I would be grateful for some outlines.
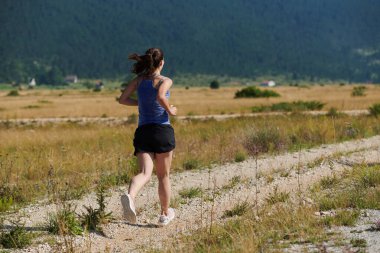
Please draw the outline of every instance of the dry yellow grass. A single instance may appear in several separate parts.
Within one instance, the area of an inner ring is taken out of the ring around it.
[[[367,95],[362,97],[351,97],[353,86],[344,86],[332,85],[330,86],[312,86],[308,88],[292,87],[276,87],[275,90],[281,94],[281,97],[277,98],[243,99],[234,99],[234,93],[242,87],[228,87],[217,90],[212,90],[208,88],[191,88],[187,90],[182,87],[173,87],[172,92],[171,103],[177,106],[179,115],[192,115],[243,113],[251,112],[251,107],[257,105],[266,105],[279,102],[301,100],[317,100],[326,103],[325,108],[335,107],[339,110],[344,110],[367,109],[370,105],[380,102],[380,86],[368,85],[366,92]],[[22,118],[55,117],[93,117],[108,116],[123,117],[137,112],[137,108],[129,107],[125,107],[118,104],[115,99],[120,94],[119,91],[105,91],[100,93],[96,93],[85,90],[35,90],[33,91],[21,91],[21,96],[15,97],[6,97],[7,91],[0,92],[0,119]]]
[[[64,187],[68,186],[74,196],[91,189],[94,184],[104,175],[109,176],[110,184],[127,183],[135,168],[134,164],[132,140],[136,124],[109,127],[97,124],[81,125],[67,123],[42,127],[28,127],[8,128],[6,125],[0,128],[0,187],[5,186],[15,187],[26,201],[43,196],[52,189],[53,181]],[[344,116],[333,119],[325,116],[307,116],[295,114],[290,116],[278,116],[237,118],[218,122],[213,120],[203,121],[179,121],[173,123],[176,134],[176,146],[172,168],[173,172],[188,169],[194,169],[212,164],[234,161],[238,155],[250,153],[256,144],[264,152],[274,152],[297,149],[301,147],[308,147],[325,143],[372,136],[380,133],[379,118],[364,116],[353,117],[349,116]]]

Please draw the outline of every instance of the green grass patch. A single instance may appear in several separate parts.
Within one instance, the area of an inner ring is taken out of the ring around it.
[[[308,111],[321,110],[324,106],[325,104],[321,102],[317,101],[297,101],[293,102],[282,102],[273,104],[269,106],[263,106],[265,105],[260,106],[256,106],[252,107],[252,112],[264,112],[281,111],[285,112],[300,111]]]
[[[303,206],[292,205],[288,203],[275,206],[264,205],[259,208],[259,213],[256,214],[251,208],[246,208],[247,204],[242,203],[241,205],[231,210],[225,217],[230,217],[239,214],[236,218],[231,218],[221,225],[213,225],[203,229],[196,231],[190,235],[183,236],[171,244],[167,245],[162,252],[231,252],[246,252],[247,250],[250,252],[280,252],[284,244],[309,242],[312,243],[320,243],[328,238],[323,225],[316,217],[313,213],[314,209]],[[331,241],[332,236],[328,237]]]
[[[339,178],[335,175],[331,175],[333,176],[326,176],[321,179],[319,183],[321,188],[323,189],[327,189],[331,188],[335,186],[339,183]]]
[[[365,209],[380,209],[380,166],[371,166],[362,165],[358,166],[355,166],[352,170],[344,172],[343,176],[338,179],[328,179],[324,178],[313,190],[316,195],[317,202],[320,210],[344,209],[348,208]]]
[[[198,159],[192,158],[190,158],[186,160],[183,163],[183,169],[186,170],[192,170],[199,169],[201,167],[201,163]]]
[[[197,187],[192,187],[190,188],[185,188],[179,191],[179,195],[183,198],[189,198],[187,199],[193,198],[200,197],[202,193],[203,192],[201,188]]]
[[[42,107],[39,105],[28,105],[21,108],[26,109],[37,109]]]
[[[83,229],[79,220],[74,210],[71,205],[67,204],[66,204],[55,214],[49,214],[49,216],[48,221],[46,225],[46,229],[51,233],[59,235],[80,235],[83,233]]]
[[[332,225],[339,226],[354,226],[360,216],[360,211],[358,210],[339,210],[335,215],[327,216],[322,218],[322,221],[326,226],[331,227]]]
[[[4,212],[9,210],[12,207],[13,203],[13,198],[11,197],[0,197],[0,212]]]
[[[6,95],[9,96],[19,96],[20,95],[18,91],[19,90],[12,90]]]
[[[234,161],[237,162],[242,162],[246,160],[247,158],[247,153],[243,151],[238,151],[235,155]]]
[[[47,100],[38,100],[37,102],[41,104],[51,104],[54,102]]]
[[[250,206],[248,202],[246,201],[245,201],[241,203],[238,203],[231,209],[224,212],[222,217],[225,218],[227,218],[237,216],[241,216],[245,214],[248,210]]]
[[[370,115],[375,116],[373,117],[378,117],[380,114],[380,103],[376,104],[374,104],[370,107],[369,108]]]
[[[350,242],[353,247],[365,248],[367,245],[367,241],[364,239],[354,238],[356,239],[351,239]]]
[[[24,203],[25,199],[21,190],[21,189],[18,188],[14,186],[9,186],[9,185],[4,183],[4,184],[0,186],[0,212],[4,212],[10,210],[14,204],[19,203],[19,204]]]
[[[355,88],[354,86],[351,94],[351,96],[364,96],[366,95],[365,92],[367,88],[368,87],[362,86],[356,86]]]
[[[264,98],[271,97],[280,97],[280,94],[272,90],[270,90],[264,89],[266,90],[258,89],[260,88],[253,86],[249,86],[251,87],[247,87],[240,90],[235,93],[235,98],[259,98],[266,97]]]
[[[30,232],[27,231],[23,225],[15,224],[13,225],[15,225],[10,231],[6,232],[2,232],[0,236],[0,245],[7,249],[17,248],[19,249],[24,248],[30,245],[32,240],[33,236]]]
[[[291,195],[287,192],[280,192],[277,187],[275,187],[273,192],[270,192],[266,198],[265,199],[266,202],[271,205],[282,202],[285,202],[289,200],[290,196]]]
[[[222,187],[222,189],[227,190],[229,190],[233,188],[239,184],[242,180],[240,176],[235,176],[231,178],[227,184]]]

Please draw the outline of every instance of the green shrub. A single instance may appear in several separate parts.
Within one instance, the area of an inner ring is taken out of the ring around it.
[[[369,108],[370,115],[374,116],[376,117],[380,115],[380,103],[376,104],[375,104],[370,107]]]
[[[11,206],[17,203],[21,203],[25,201],[24,197],[21,192],[19,188],[15,187],[16,186],[11,187],[5,184],[4,184],[0,186],[0,212],[3,212],[8,210],[12,207]]]
[[[235,176],[233,177],[229,180],[228,184],[224,185],[222,188],[222,189],[227,190],[229,190],[233,188],[238,185],[241,181],[242,180],[240,176]]]
[[[360,216],[360,211],[356,210],[340,210],[342,211],[338,211],[334,218],[335,218],[335,224],[339,226],[351,226],[355,225],[356,222]]]
[[[19,96],[20,95],[18,91],[16,90],[12,90],[6,95],[9,96]]]
[[[8,232],[3,232],[0,236],[0,245],[1,245],[5,248],[23,248],[31,244],[32,235],[26,231],[25,227],[22,225],[16,224],[14,228],[13,228]]]
[[[200,197],[202,193],[202,189],[198,187],[194,187],[190,188],[186,188],[179,191],[179,195],[183,198],[193,198]]]
[[[249,209],[249,203],[246,201],[244,201],[244,202],[236,204],[231,210],[228,210],[224,211],[222,218],[225,218],[237,216],[241,216],[245,214]]]
[[[286,202],[290,198],[290,194],[287,192],[280,192],[277,187],[275,187],[273,192],[270,192],[266,199],[265,199],[268,204],[274,204],[282,202]]]
[[[28,105],[21,108],[26,109],[37,109],[42,107],[38,105],[37,105]]]
[[[105,209],[106,204],[105,200],[106,196],[106,190],[104,185],[99,185],[97,188],[97,193],[96,191],[97,198],[97,202],[99,206],[98,208],[94,208],[90,206],[84,206],[85,210],[86,208],[86,213],[83,213],[80,217],[82,221],[82,226],[86,229],[92,231],[97,231],[102,233],[102,229],[100,227],[101,224],[105,224],[112,220],[112,212],[106,212]]]
[[[260,153],[264,153],[283,150],[287,145],[287,141],[281,134],[278,128],[274,127],[267,127],[265,128],[256,129],[249,133],[244,143],[244,146],[251,155],[254,155]]]
[[[49,214],[49,216],[47,226],[47,230],[51,233],[61,235],[80,235],[84,232],[79,221],[76,216],[76,214],[71,205],[64,205],[62,209],[60,210],[55,214]]]
[[[354,87],[351,94],[353,96],[365,96],[365,90],[368,89],[364,86],[356,86],[358,87]]]
[[[367,245],[367,241],[365,239],[355,238],[353,239],[351,239],[350,242],[351,243],[353,247],[360,247],[365,248]]]
[[[93,89],[95,85],[89,81],[84,81],[82,85],[86,88],[89,89]]]
[[[247,159],[247,154],[245,152],[239,151],[235,154],[235,158],[234,161],[237,162],[241,162]]]
[[[339,179],[334,174],[332,177],[328,176],[323,177],[320,181],[320,183],[319,183],[322,189],[328,189],[333,187],[339,183]]]
[[[338,179],[333,177],[328,179],[323,178],[319,184],[320,191],[315,194],[317,201],[320,210],[345,209],[347,208],[364,209],[380,209],[380,193],[379,189],[380,183],[380,166],[364,166],[356,166],[350,171],[345,173],[343,177]]]
[[[235,98],[251,98],[270,97],[277,97],[281,96],[276,92],[271,90],[262,90],[254,86],[250,86],[250,87],[243,88],[242,90],[236,92],[235,94]]]
[[[220,85],[218,81],[217,80],[213,80],[210,84],[210,88],[213,89],[219,89]]]
[[[321,110],[324,106],[325,104],[321,102],[317,101],[295,101],[293,102],[282,102],[273,104],[269,106],[258,106],[252,107],[252,112],[258,112],[279,111],[283,111],[287,112],[294,111],[301,111],[310,110],[312,111],[317,110]]]
[[[299,101],[293,102],[293,106],[294,105],[296,109],[301,110],[321,110],[324,106],[325,104],[319,101],[311,100],[313,101]]]
[[[0,197],[0,212],[4,212],[9,210],[13,204],[13,199],[12,197],[6,198],[8,197]]]

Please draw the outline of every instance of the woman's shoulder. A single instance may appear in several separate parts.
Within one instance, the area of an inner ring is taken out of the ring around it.
[[[161,79],[163,81],[168,81],[172,82],[172,79],[168,77],[161,75],[160,75],[159,79]]]
[[[171,78],[163,76],[161,76],[160,82],[162,83],[166,83],[171,85],[173,82]]]

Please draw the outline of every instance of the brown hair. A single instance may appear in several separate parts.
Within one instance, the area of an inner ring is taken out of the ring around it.
[[[164,55],[163,51],[159,48],[149,48],[145,53],[145,55],[139,55],[135,53],[130,55],[128,58],[129,59],[137,61],[133,66],[132,69],[132,73],[139,75],[147,74],[151,74],[158,68],[160,63],[163,59]]]

